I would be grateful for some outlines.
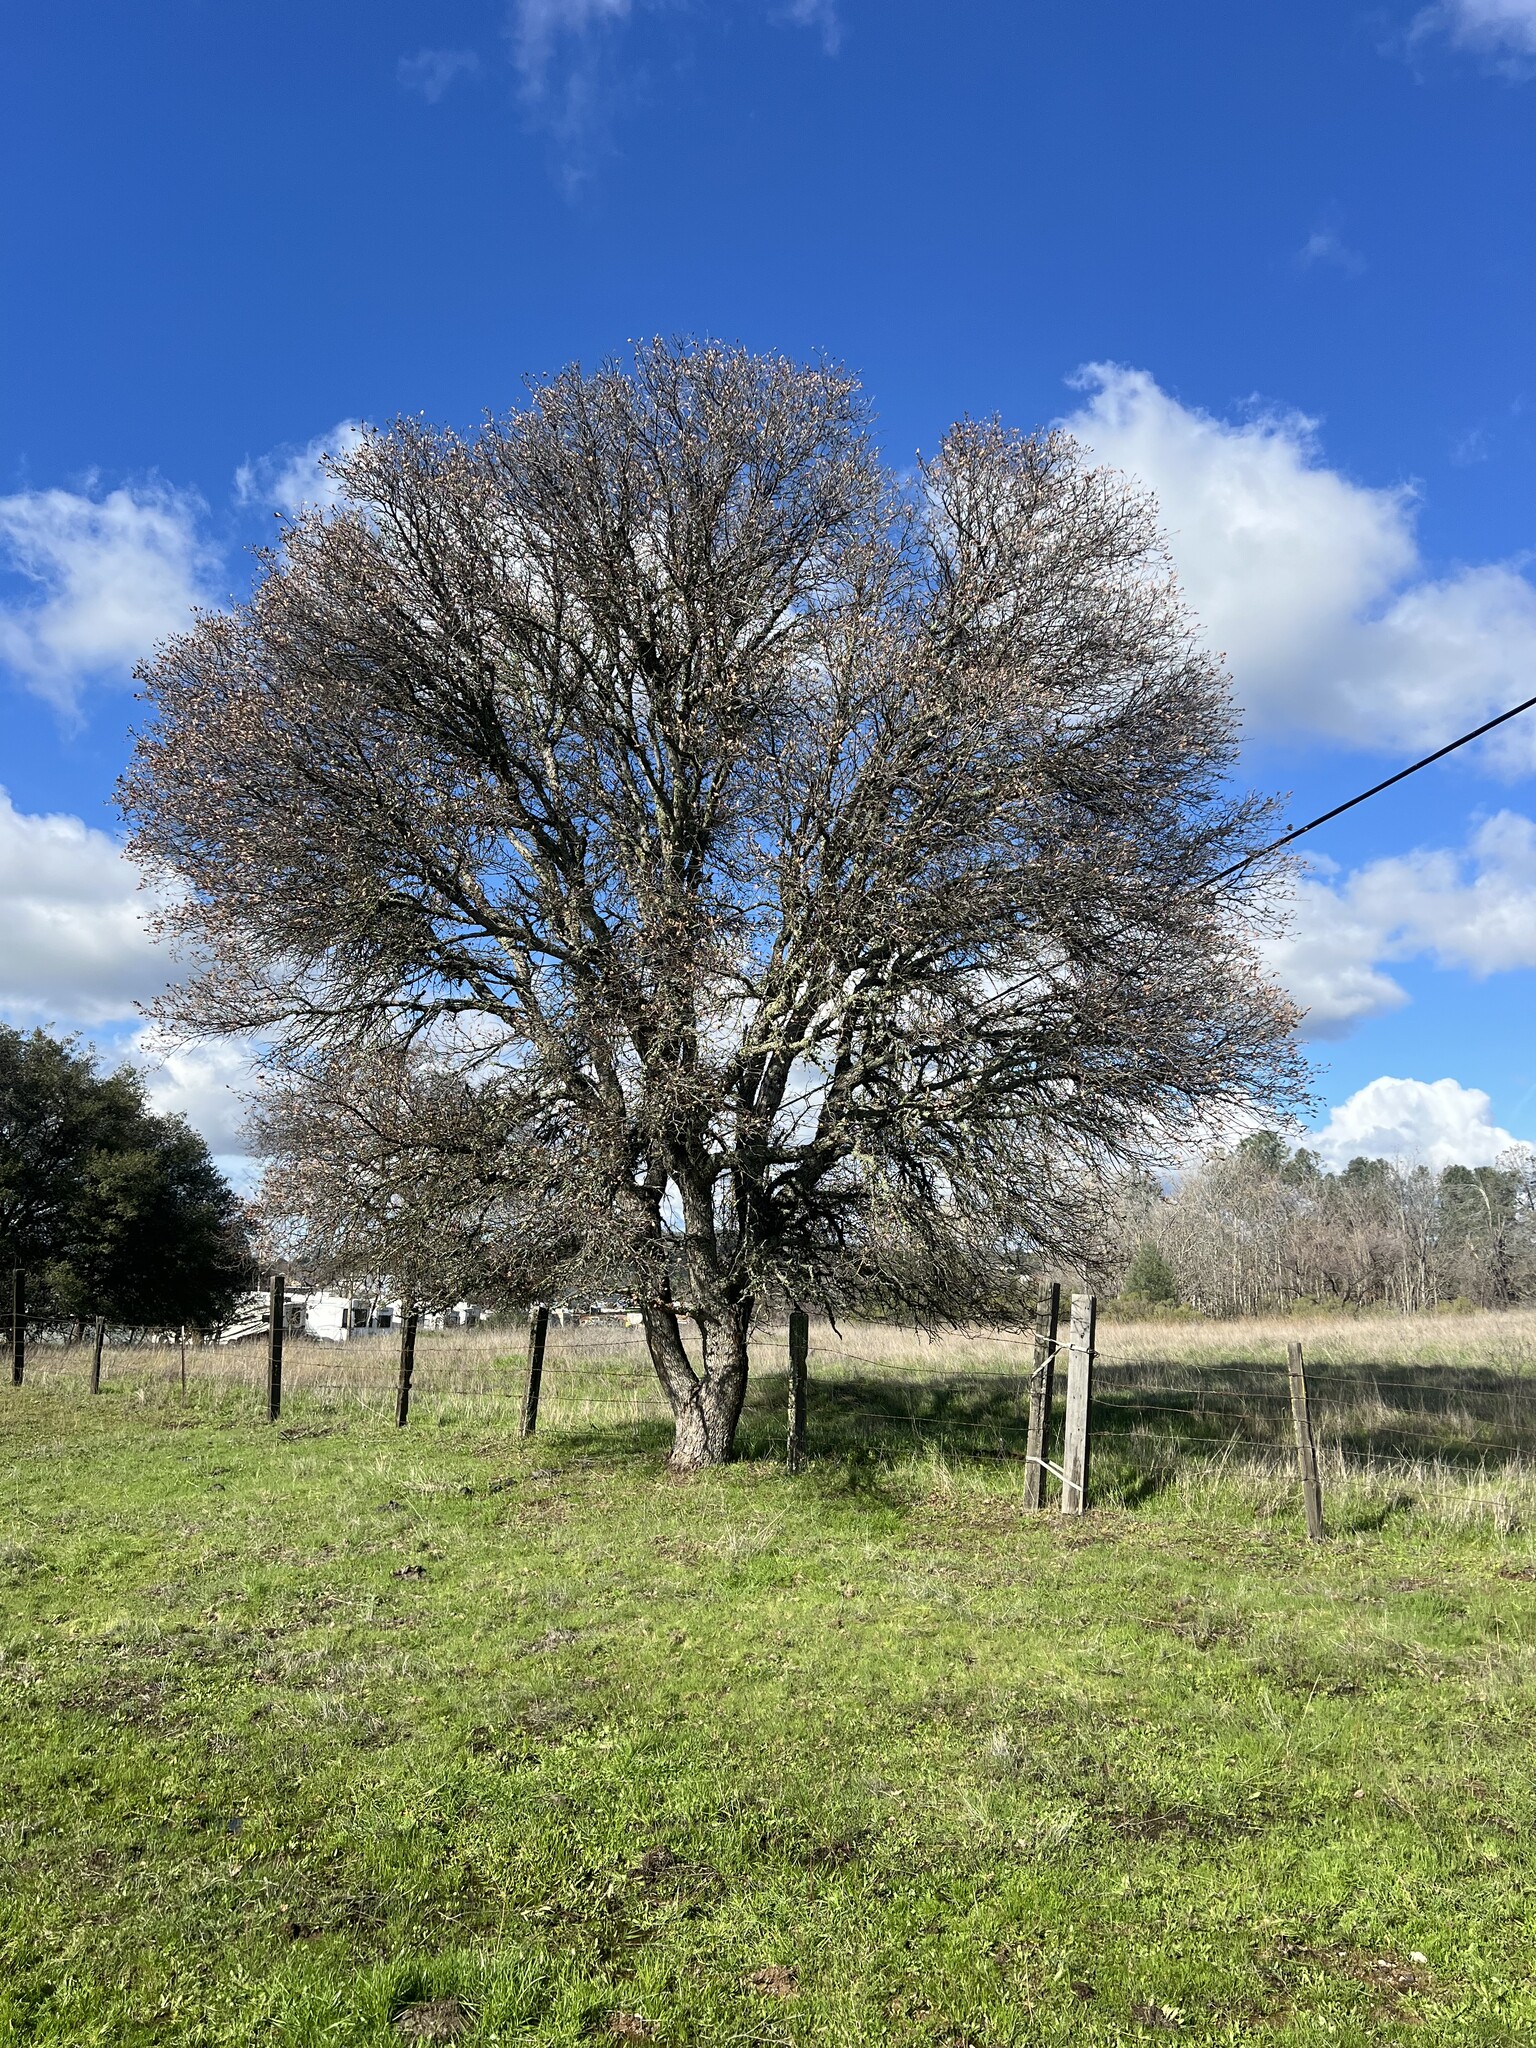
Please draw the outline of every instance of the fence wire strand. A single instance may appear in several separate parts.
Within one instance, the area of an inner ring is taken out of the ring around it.
[[[966,1454],[1022,1460],[1043,1350],[1055,1368],[1056,1384],[1042,1455],[1053,1461],[1060,1440],[1071,1345],[1065,1330],[1052,1342],[1032,1326],[967,1332],[947,1348],[910,1329],[885,1331],[902,1349],[880,1356],[866,1324],[859,1347],[824,1337],[808,1353],[811,1443],[834,1451],[840,1438],[955,1447]],[[1314,1439],[1323,1458],[1347,1471],[1443,1462],[1467,1472],[1491,1461],[1536,1461],[1536,1372],[1494,1362],[1359,1362],[1306,1361]],[[1104,1358],[1094,1362],[1094,1436],[1108,1446],[1135,1446],[1127,1455],[1235,1452],[1283,1466],[1295,1459],[1287,1360]],[[549,1332],[544,1357],[543,1409],[549,1426],[664,1423],[669,1411],[638,1332],[579,1325]],[[266,1343],[259,1337],[238,1347],[206,1347],[169,1342],[107,1343],[104,1386],[158,1382],[258,1401],[266,1382]],[[510,1419],[524,1392],[523,1334],[514,1326],[492,1338],[497,1353],[432,1357],[459,1333],[419,1333],[413,1400],[485,1405]],[[312,1357],[308,1340],[288,1335],[284,1399],[386,1412],[395,1395],[398,1330],[355,1340],[346,1359]],[[28,1378],[61,1392],[84,1392],[93,1352],[89,1328],[79,1342],[61,1342],[58,1327],[26,1317]],[[783,1429],[780,1390],[788,1370],[784,1336],[761,1332],[750,1342],[754,1399],[746,1419],[751,1430]]]

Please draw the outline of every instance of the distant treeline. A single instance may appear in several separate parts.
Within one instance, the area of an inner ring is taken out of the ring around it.
[[[1439,1171],[1374,1158],[1356,1157],[1340,1172],[1327,1172],[1314,1152],[1291,1148],[1275,1132],[1263,1131],[1211,1156],[1167,1191],[1148,1177],[1131,1181],[1119,1202],[1115,1272],[1123,1297],[1152,1305],[1182,1304],[1216,1315],[1251,1314],[1313,1302],[1417,1311],[1452,1302],[1491,1308],[1536,1301],[1536,1157],[1523,1147],[1506,1153],[1493,1166],[1450,1165]]]

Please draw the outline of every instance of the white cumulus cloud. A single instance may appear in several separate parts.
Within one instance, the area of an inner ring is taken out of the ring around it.
[[[1322,462],[1314,424],[1296,414],[1268,413],[1233,423],[1179,403],[1142,370],[1099,363],[1079,373],[1085,399],[1064,424],[1104,461],[1133,475],[1154,491],[1184,589],[1212,647],[1225,653],[1251,730],[1274,733],[1316,732],[1351,745],[1397,752],[1435,745],[1528,695],[1536,665],[1536,587],[1511,563],[1478,564],[1439,577],[1428,573],[1417,546],[1412,492],[1359,484]],[[1536,765],[1536,729],[1515,724],[1491,743],[1510,767]]]
[[[12,591],[0,596],[0,660],[34,691],[67,712],[76,711],[81,689],[92,680],[123,675],[165,635],[187,628],[193,606],[208,601],[217,557],[200,536],[201,502],[194,496],[155,483],[92,496],[59,489],[27,491],[0,498],[0,564],[11,572]]]
[[[96,1045],[107,1069],[125,1062],[142,1071],[153,1108],[183,1114],[216,1153],[229,1158],[244,1151],[245,1100],[253,1087],[256,1047],[240,1040],[176,1047],[140,1019],[139,1005],[156,998],[177,975],[177,965],[152,938],[147,921],[154,899],[139,887],[139,872],[113,837],[69,814],[36,815],[20,812],[0,788],[0,900],[4,905],[4,945],[0,947],[0,1017],[15,1026],[81,1031]]]
[[[1332,1110],[1327,1124],[1307,1140],[1329,1169],[1339,1170],[1356,1156],[1392,1158],[1411,1164],[1422,1163],[1434,1170],[1456,1163],[1474,1166],[1490,1164],[1516,1142],[1510,1133],[1492,1122],[1490,1096],[1447,1077],[1432,1082],[1383,1076],[1366,1085]]]
[[[1430,849],[1372,862],[1355,873],[1347,884],[1347,900],[1359,916],[1382,932],[1398,957],[1428,953],[1440,966],[1465,968],[1480,978],[1496,972],[1536,966],[1536,824],[1524,816],[1504,809],[1477,826],[1465,851]]]
[[[1405,1005],[1410,998],[1398,983],[1377,964],[1384,951],[1384,936],[1378,927],[1353,912],[1344,893],[1311,878],[1298,883],[1289,933],[1263,944],[1262,950],[1278,980],[1306,1012],[1302,1035],[1312,1039],[1334,1039],[1344,1036],[1358,1024]]]
[[[254,1092],[257,1049],[253,1043],[234,1040],[178,1046],[168,1044],[150,1027],[136,1033],[127,1050],[130,1061],[142,1071],[151,1105],[159,1114],[179,1113],[201,1134],[212,1152],[225,1160],[247,1152],[244,1128],[249,1100]]]
[[[1506,809],[1480,823],[1464,849],[1421,849],[1369,863],[1339,879],[1307,878],[1298,887],[1291,932],[1264,947],[1272,969],[1308,1013],[1308,1036],[1335,1039],[1369,1017],[1400,1007],[1408,997],[1382,964],[1428,957],[1439,967],[1465,970],[1477,977],[1536,966],[1536,822]]]
[[[175,966],[153,941],[145,923],[152,901],[138,888],[139,874],[113,837],[68,814],[38,815],[16,811],[7,792],[0,788],[0,900],[5,904],[5,944],[0,950],[0,1012],[16,1025],[56,1021],[72,1025],[98,1025],[134,1016],[137,1003],[154,998],[175,976]]]
[[[361,422],[347,418],[302,446],[283,446],[241,464],[234,473],[235,492],[238,503],[268,505],[293,517],[311,510],[328,511],[339,501],[340,492],[324,464],[325,457],[343,457],[356,447],[365,432]]]

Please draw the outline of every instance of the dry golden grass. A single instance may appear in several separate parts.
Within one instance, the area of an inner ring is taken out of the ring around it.
[[[1513,1374],[1536,1370],[1536,1308],[1493,1312],[1400,1315],[1379,1314],[1245,1318],[1231,1321],[1190,1321],[1102,1322],[1097,1347],[1107,1361],[1127,1364],[1154,1361],[1284,1363],[1288,1342],[1300,1339],[1309,1365],[1330,1366],[1485,1367]]]
[[[1100,1321],[1096,1351],[1102,1367],[1187,1367],[1194,1371],[1248,1363],[1284,1370],[1288,1342],[1302,1340],[1309,1369],[1424,1368],[1474,1369],[1519,1376],[1536,1373],[1536,1309],[1462,1315],[1265,1317],[1226,1321],[1159,1319],[1138,1322]],[[1029,1370],[1033,1343],[1028,1329],[925,1332],[888,1323],[831,1323],[819,1318],[812,1323],[812,1374],[929,1378],[1016,1377]],[[652,1382],[641,1331],[620,1324],[550,1326],[546,1353],[545,1402],[638,1398],[649,1413]],[[520,1395],[525,1334],[511,1319],[504,1325],[418,1335],[415,1396],[505,1399]],[[393,1395],[399,1339],[385,1333],[355,1338],[345,1346],[289,1336],[285,1346],[284,1383],[288,1395],[373,1401]],[[232,1347],[186,1347],[187,1384],[225,1391],[265,1386],[265,1344],[259,1340]],[[178,1385],[182,1373],[177,1346],[139,1345],[105,1351],[103,1383],[139,1387]],[[63,1389],[88,1383],[89,1344],[63,1348],[34,1342],[29,1352],[28,1380]],[[769,1324],[752,1339],[755,1371],[783,1371],[787,1341],[784,1326]]]
[[[1385,1314],[1274,1316],[1223,1321],[1170,1317],[1136,1321],[1100,1320],[1096,1353],[1106,1365],[1256,1363],[1284,1369],[1289,1341],[1300,1339],[1309,1362],[1319,1365],[1483,1366],[1507,1372],[1536,1371],[1536,1308],[1491,1312],[1402,1316]],[[819,1321],[813,1329],[813,1354],[827,1360],[864,1361],[875,1367],[971,1372],[1014,1371],[1030,1356],[1030,1331],[972,1330],[929,1334],[888,1324],[849,1324],[839,1332]],[[783,1346],[783,1332],[768,1332],[763,1340]]]

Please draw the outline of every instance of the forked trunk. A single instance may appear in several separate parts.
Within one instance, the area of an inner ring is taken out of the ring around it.
[[[648,1345],[654,1366],[674,1415],[675,1437],[668,1468],[682,1474],[721,1464],[730,1459],[746,1393],[748,1367],[747,1336],[751,1307],[743,1304],[722,1318],[701,1322],[703,1371],[696,1371],[688,1358],[674,1311],[661,1307],[644,1312]]]

